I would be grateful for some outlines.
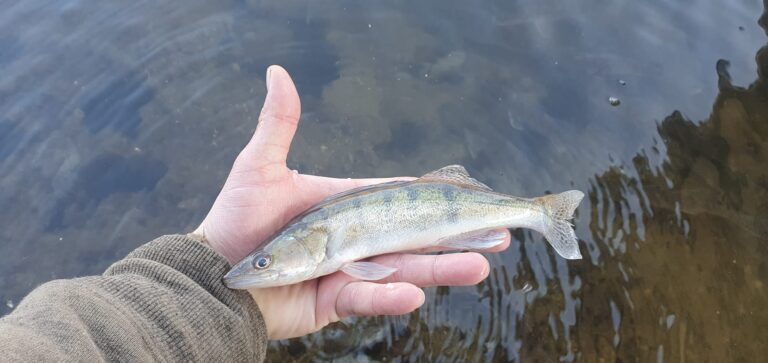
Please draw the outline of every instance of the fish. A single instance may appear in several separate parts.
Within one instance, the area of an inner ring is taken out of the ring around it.
[[[231,268],[222,281],[231,289],[264,288],[294,284],[340,271],[360,280],[380,280],[394,273],[397,269],[365,260],[371,257],[390,253],[436,249],[459,250],[484,250],[503,243],[506,235],[501,228],[528,228],[541,233],[558,254],[566,259],[580,259],[581,255],[571,220],[584,195],[582,191],[574,190],[532,198],[522,198],[499,193],[470,176],[463,166],[450,165],[426,174],[412,181],[396,181],[357,188],[328,197],[294,218],[257,249]]]

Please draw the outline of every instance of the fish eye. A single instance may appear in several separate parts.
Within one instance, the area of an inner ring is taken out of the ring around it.
[[[263,253],[258,255],[253,259],[252,266],[256,269],[263,269],[268,268],[272,261],[272,259],[271,255]]]

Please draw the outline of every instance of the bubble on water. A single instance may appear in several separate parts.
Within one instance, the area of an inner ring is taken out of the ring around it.
[[[514,129],[519,130],[523,130],[522,124],[521,126],[519,122],[519,121],[516,120],[512,114],[512,112],[508,110],[508,118],[510,126]]]
[[[676,317],[674,314],[671,314],[667,316],[665,320],[666,326],[666,328],[669,330],[671,328],[675,321]]]
[[[533,290],[532,286],[528,283],[526,282],[522,288],[522,290],[521,288],[522,293],[527,293]]]
[[[608,98],[608,102],[613,106],[619,106],[621,103],[620,99],[616,97],[612,96]]]

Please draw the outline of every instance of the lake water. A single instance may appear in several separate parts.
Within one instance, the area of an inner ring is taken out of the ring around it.
[[[557,257],[538,235],[516,230],[510,250],[491,256],[491,278],[476,287],[428,289],[425,307],[406,317],[348,320],[311,336],[272,344],[270,360],[590,361],[747,362],[763,360],[768,353],[768,75],[765,23],[758,22],[765,6],[756,0],[719,2],[702,0],[418,2],[206,1],[0,1],[0,219],[0,313],[8,313],[32,288],[50,279],[97,274],[136,247],[158,235],[190,231],[202,220],[223,182],[234,157],[252,134],[265,92],[263,75],[268,64],[281,64],[293,75],[303,101],[302,121],[288,165],[302,172],[341,177],[416,175],[456,162],[498,191],[525,197],[574,188],[587,192],[575,222],[584,259],[570,262]]]

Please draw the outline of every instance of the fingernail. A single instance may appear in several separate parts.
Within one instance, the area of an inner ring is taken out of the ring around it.
[[[272,68],[271,66],[270,66],[267,71],[266,76],[266,85],[267,91],[269,91],[271,82]]]

